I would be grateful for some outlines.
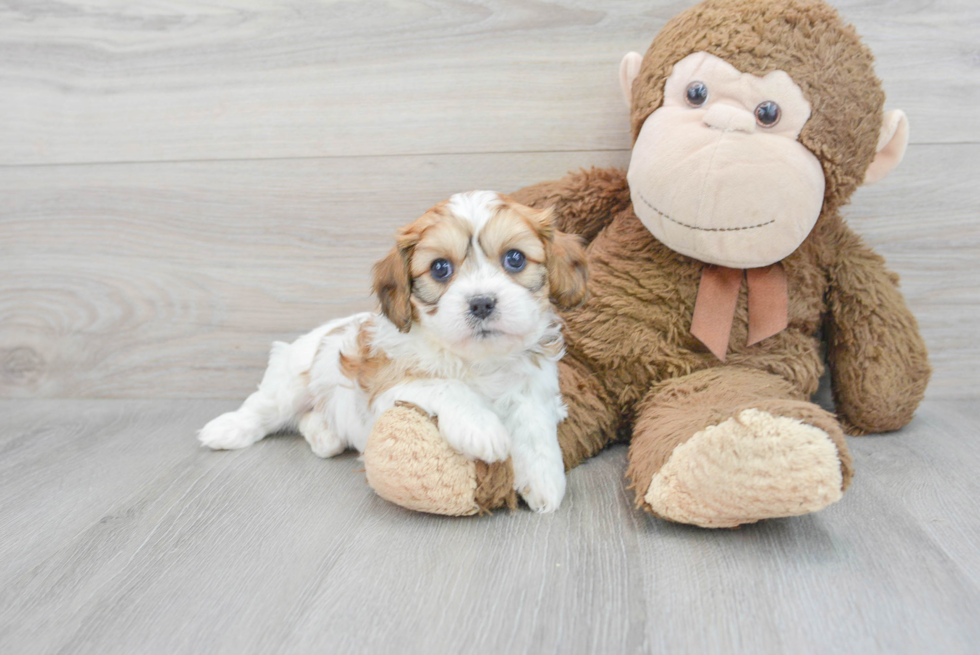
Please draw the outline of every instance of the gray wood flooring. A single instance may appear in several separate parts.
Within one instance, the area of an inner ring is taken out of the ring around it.
[[[928,401],[912,424],[898,434],[850,439],[859,473],[842,501],[815,515],[723,531],[709,531],[661,522],[635,511],[623,481],[625,447],[614,447],[570,473],[569,498],[557,514],[541,517],[525,509],[463,520],[414,514],[391,505],[371,493],[354,455],[320,461],[297,436],[272,437],[245,451],[215,453],[198,449],[192,433],[210,417],[233,406],[228,401],[0,400],[0,650],[6,653],[625,653],[662,652],[831,653],[975,653],[980,642],[980,514],[976,505],[980,492],[980,405],[974,401]]]
[[[368,273],[397,228],[453,192],[475,188],[510,190],[587,166],[626,166],[630,154],[627,115],[616,83],[619,60],[627,50],[644,51],[663,23],[694,0],[281,0],[55,0],[0,0],[0,654],[65,653],[780,653],[980,653],[980,345],[980,4],[974,0],[837,0],[875,53],[890,107],[910,116],[912,146],[894,175],[857,193],[846,216],[902,277],[904,291],[920,322],[937,370],[917,420],[898,434],[851,440],[858,476],[842,502],[812,516],[711,533],[661,522],[636,512],[623,482],[625,450],[618,445],[569,474],[569,498],[557,514],[541,518],[525,510],[460,521],[405,512],[373,496],[353,455],[320,461],[294,436],[275,437],[241,453],[213,453],[197,448],[193,432],[255,387],[273,339],[289,339],[331,318],[371,307]]]

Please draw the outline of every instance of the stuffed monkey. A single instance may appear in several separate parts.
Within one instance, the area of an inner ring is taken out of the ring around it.
[[[567,354],[560,364],[561,387],[570,413],[558,430],[566,467],[571,469],[619,438],[630,439],[628,476],[638,507],[668,520],[708,527],[726,527],[816,511],[841,498],[854,472],[844,435],[896,430],[908,422],[923,396],[930,373],[927,352],[916,323],[882,258],[845,224],[840,212],[858,187],[885,177],[902,158],[908,141],[908,124],[902,111],[883,112],[884,94],[873,70],[873,58],[856,33],[823,0],[706,0],[671,19],[643,56],[631,52],[621,63],[620,78],[630,111],[633,145],[629,171],[592,169],[520,190],[514,198],[533,207],[554,206],[560,230],[579,234],[587,244],[590,298],[582,307],[564,313]],[[365,455],[368,480],[382,496],[415,510],[465,515],[514,502],[508,465],[485,466],[447,451],[426,416],[398,407],[378,422]],[[810,402],[824,368],[821,337],[831,374],[837,417]]]

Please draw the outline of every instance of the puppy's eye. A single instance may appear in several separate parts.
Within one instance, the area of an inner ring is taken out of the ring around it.
[[[757,121],[762,127],[771,127],[780,121],[781,113],[779,105],[772,101],[766,101],[757,106],[755,113]]]
[[[707,100],[708,94],[708,88],[703,82],[695,81],[689,84],[686,90],[686,100],[689,105],[693,107],[700,107]]]
[[[451,262],[445,259],[435,259],[430,266],[430,272],[433,279],[439,282],[444,282],[449,280],[453,273],[453,266]]]
[[[502,259],[502,263],[505,270],[512,273],[517,273],[523,270],[526,265],[526,257],[520,250],[512,249],[505,253]]]

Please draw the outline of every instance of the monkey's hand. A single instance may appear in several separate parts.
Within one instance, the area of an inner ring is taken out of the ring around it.
[[[512,194],[516,201],[541,210],[553,205],[555,210],[555,225],[560,231],[580,235],[588,244],[610,223],[615,215],[629,207],[631,202],[625,171],[618,169],[600,169],[594,167],[589,170],[583,169],[557,180],[540,183],[526,187]]]
[[[898,429],[908,423],[922,398],[931,373],[926,346],[919,332],[918,325],[898,288],[898,277],[886,268],[882,257],[865,245],[858,235],[845,231],[836,260],[830,267],[829,316],[827,327],[828,355],[837,412],[852,434],[875,433]]]

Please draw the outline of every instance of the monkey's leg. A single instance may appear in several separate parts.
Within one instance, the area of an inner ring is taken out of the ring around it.
[[[511,460],[493,464],[470,460],[452,449],[441,435],[435,421],[416,406],[401,405],[388,410],[374,425],[364,452],[365,471],[368,483],[379,495],[389,501],[415,511],[458,516],[475,514],[505,506],[516,507],[517,495],[514,489],[514,473]],[[561,387],[570,416],[559,425],[559,440],[566,468],[571,468],[600,450],[614,438],[619,413],[598,380],[587,372],[586,367],[567,356],[559,365]]]
[[[374,425],[364,452],[365,473],[369,484],[382,498],[411,510],[454,516],[472,515],[504,506],[516,507],[517,497],[511,460],[490,464],[469,459],[451,448],[440,433],[435,419],[413,405],[399,405],[385,412]]]
[[[656,515],[672,521],[707,527],[732,527],[769,518],[799,515],[816,511],[840,499],[852,476],[852,461],[840,426],[831,414],[804,399],[782,378],[757,370],[738,367],[718,367],[667,381],[653,388],[639,408],[629,454],[628,476],[636,493],[637,505]]]

